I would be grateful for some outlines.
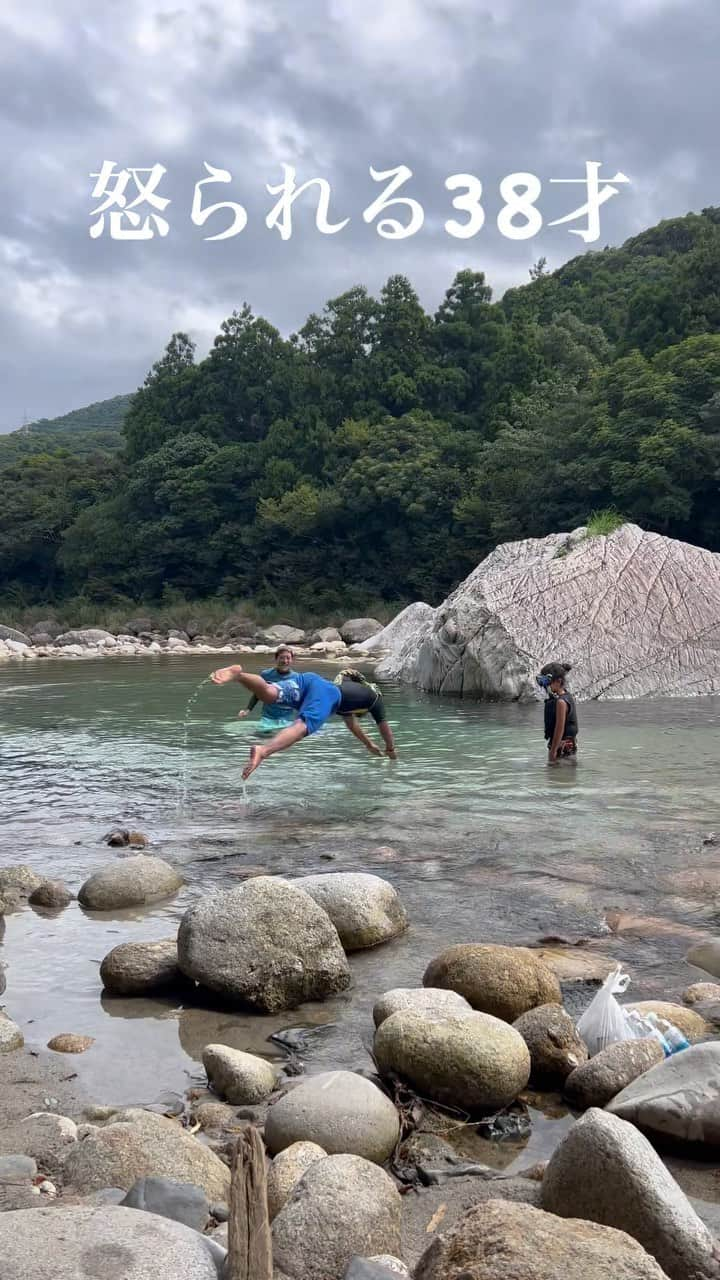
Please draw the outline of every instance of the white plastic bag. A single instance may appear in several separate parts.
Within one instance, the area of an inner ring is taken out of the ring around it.
[[[611,1043],[636,1039],[636,1033],[615,997],[625,992],[630,982],[630,977],[618,966],[614,972],[610,974],[599,991],[581,1017],[577,1025],[578,1032],[587,1047],[589,1055],[594,1056]]]

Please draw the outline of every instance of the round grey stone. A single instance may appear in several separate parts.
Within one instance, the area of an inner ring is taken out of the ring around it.
[[[183,976],[178,967],[176,936],[153,942],[131,942],[118,945],[105,956],[100,967],[100,976],[105,989],[112,994],[123,995],[137,995],[167,990],[182,980]]]
[[[343,948],[349,952],[374,947],[399,935],[408,927],[406,913],[393,886],[382,878],[371,874],[351,872],[335,872],[307,876],[292,882],[311,896],[327,913],[338,932]]]
[[[625,1088],[652,1067],[664,1061],[664,1052],[659,1042],[652,1037],[641,1040],[623,1041],[610,1044],[587,1062],[577,1067],[565,1080],[564,1089],[566,1098],[573,1106],[584,1110],[590,1107],[603,1107]]]
[[[111,910],[144,905],[173,895],[184,883],[183,878],[175,868],[160,858],[138,855],[113,862],[94,874],[82,885],[78,895],[81,905],[90,910]]]
[[[184,1224],[201,1232],[206,1225],[209,1215],[209,1206],[207,1197],[203,1189],[193,1184],[176,1182],[165,1178],[151,1176],[137,1180],[122,1201],[123,1206],[147,1211]]]
[[[379,1163],[384,1162],[394,1150],[399,1137],[399,1119],[396,1109],[388,1097],[370,1081],[352,1072],[336,1071],[309,1077],[270,1107],[265,1127],[265,1140],[273,1156],[295,1142],[314,1142],[330,1154],[349,1153]]]
[[[472,1012],[472,1007],[464,997],[453,991],[439,988],[422,987],[418,988],[396,988],[386,992],[376,1002],[372,1011],[376,1028],[388,1017],[402,1009],[412,1009],[423,1015],[440,1016],[447,1014],[460,1014]]]
[[[263,1058],[220,1044],[210,1044],[203,1049],[202,1059],[209,1081],[215,1091],[229,1102],[235,1104],[255,1104],[264,1100],[275,1089],[276,1069]]]

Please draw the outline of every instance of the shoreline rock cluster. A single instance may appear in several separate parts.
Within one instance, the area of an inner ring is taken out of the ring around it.
[[[189,630],[157,630],[150,619],[131,619],[124,630],[115,634],[100,628],[80,628],[63,631],[57,624],[49,620],[39,623],[28,634],[0,623],[0,661],[54,658],[88,658],[193,654],[252,653],[271,656],[281,642],[291,645],[299,657],[341,658],[348,654],[366,655],[365,643],[383,630],[383,623],[371,618],[349,619],[338,628],[328,627],[307,631],[279,623],[264,628],[247,619],[230,618],[213,634],[203,633],[198,626],[188,624]]]
[[[91,1256],[98,1275],[121,1256],[126,1274],[170,1280],[213,1280],[226,1274],[232,1157],[244,1125],[258,1129],[267,1183],[267,1219],[276,1280],[459,1280],[505,1280],[509,1274],[540,1280],[719,1280],[720,1245],[651,1144],[668,1138],[706,1156],[719,1147],[720,1041],[702,1015],[714,983],[690,984],[684,1006],[653,1002],[687,1030],[692,1046],[666,1059],[657,1041],[616,1042],[591,1057],[565,1007],[563,981],[537,949],[488,943],[460,943],[433,957],[415,987],[389,988],[374,1001],[373,1072],[327,1071],[312,1076],[223,1043],[207,1043],[201,1053],[208,1086],[191,1088],[180,1116],[137,1107],[92,1106],[75,1118],[46,1109],[18,1120],[0,1137],[0,1243],[4,1280],[24,1280],[39,1237],[53,1262],[55,1280],[72,1280]],[[202,991],[257,1012],[274,1012],[345,991],[352,984],[348,955],[401,938],[409,924],[394,886],[374,874],[331,872],[294,879],[262,876],[204,895],[184,912],[176,938],[118,943],[101,961],[100,976],[107,992],[130,997],[178,988],[202,1003]],[[458,1129],[487,1128],[527,1112],[528,1090],[554,1090],[580,1112],[545,1165],[507,1176],[488,1166],[465,1162],[446,1138]],[[89,877],[77,894],[83,909],[100,912],[161,901],[183,885],[177,870],[157,857],[141,854],[116,860]],[[0,867],[0,891],[22,904],[45,883],[31,868]],[[5,1014],[0,1016],[0,1054],[22,1053],[22,1034]],[[700,955],[713,972],[720,943],[708,940]]]

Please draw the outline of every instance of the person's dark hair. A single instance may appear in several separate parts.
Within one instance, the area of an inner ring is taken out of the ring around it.
[[[545,665],[541,670],[541,674],[550,676],[552,680],[560,680],[564,685],[565,681],[565,676],[572,668],[572,664],[555,662],[552,662]]]
[[[293,659],[294,657],[294,651],[290,645],[286,644],[282,644],[277,647],[275,651],[274,656],[276,658],[283,652],[288,652]]]

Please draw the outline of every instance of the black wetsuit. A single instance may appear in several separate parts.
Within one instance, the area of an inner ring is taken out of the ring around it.
[[[379,691],[371,686],[348,678],[340,683],[341,699],[334,712],[341,716],[351,716],[360,711],[368,711],[378,725],[387,720],[383,698]]]
[[[575,699],[567,690],[557,695],[550,693],[544,704],[544,735],[549,747],[552,742],[555,729],[557,713],[557,703],[560,699],[568,705],[563,737],[558,747],[558,754],[565,756],[575,754],[577,749],[578,720]]]

